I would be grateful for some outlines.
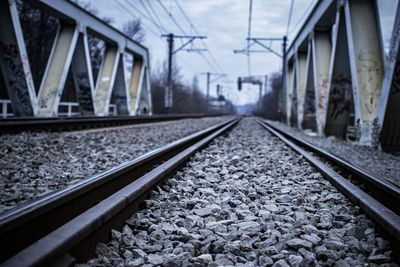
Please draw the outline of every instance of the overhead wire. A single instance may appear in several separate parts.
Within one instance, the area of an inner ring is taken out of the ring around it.
[[[161,34],[163,31],[157,23],[137,8],[137,7],[127,0],[121,0],[119,1],[124,1],[130,8],[131,9],[135,10],[136,12],[137,13],[148,21],[154,26],[155,26]],[[115,1],[121,5],[123,3],[116,0]],[[134,16],[132,15],[131,15],[132,17]],[[125,7],[126,9],[126,6]]]
[[[159,4],[162,8],[167,14],[169,17],[179,29],[180,30],[182,34],[186,35],[186,33],[179,23],[178,23],[174,17],[171,12],[168,11],[168,10],[163,3],[159,0],[157,0]]]
[[[176,20],[172,14],[165,6],[160,0],[157,0],[160,5],[167,14],[184,35],[186,35],[186,32],[182,27]],[[196,33],[196,34],[200,35],[191,21],[181,6],[179,5],[178,7],[184,16],[187,21],[188,19],[189,24],[193,29]],[[203,53],[199,53],[206,62],[214,71],[218,71],[218,68],[217,68],[205,57]],[[205,44],[204,40],[202,40],[203,44]],[[194,47],[196,48],[196,46],[194,43]],[[179,4],[176,0],[177,5]],[[208,51],[210,50],[206,47]]]
[[[147,4],[149,8],[146,7],[144,3],[140,0],[140,2],[147,15],[141,11],[131,3],[126,0],[119,0],[125,2],[128,6],[141,16],[151,23],[151,25],[158,29],[162,33],[168,32],[164,26],[161,22],[160,18],[155,10],[154,6],[151,4],[151,0],[146,0]],[[203,39],[201,39],[204,46],[207,50],[210,60],[203,53],[199,53],[203,59],[214,71],[219,72],[224,72],[212,53],[208,48],[207,45]],[[171,20],[176,26],[183,35],[186,35],[186,32],[180,23],[176,20],[171,11],[169,11],[165,5],[159,0],[157,0],[158,3]],[[198,31],[192,22],[187,14],[177,0],[175,2],[185,18],[188,22],[190,26],[196,34],[200,35]],[[127,11],[126,6],[121,2],[114,0],[118,4],[128,13],[133,17],[134,17],[131,12]],[[146,28],[154,35],[159,36],[154,30],[149,27]],[[182,61],[187,65],[188,65],[186,61]],[[192,71],[194,69],[191,67]]]
[[[114,0],[125,12],[129,14],[132,18],[136,19],[139,18],[135,16],[128,10],[134,10],[138,14],[145,19],[144,23],[145,22],[149,23],[146,28],[149,32],[158,37],[161,35],[149,26],[157,28],[160,32],[160,33],[167,32],[165,27],[161,22],[160,18],[157,14],[154,7],[149,0],[146,1],[150,9],[147,8],[141,0],[139,1],[147,14],[145,14],[136,7],[126,0]],[[161,2],[159,2],[168,15],[171,19],[177,26],[183,34],[186,34],[185,30],[180,25],[173,16],[166,8]],[[210,67],[214,68],[213,65],[207,57],[205,57],[203,53],[199,52],[200,55],[204,60]],[[197,72],[191,65],[181,58],[181,61],[193,71]],[[195,29],[194,23],[190,23],[190,26]],[[153,15],[150,13],[152,11]],[[188,19],[188,17],[185,18]]]
[[[190,19],[180,4],[177,0],[174,0],[179,9],[189,24],[194,31],[196,31],[195,27]]]
[[[164,28],[163,24],[160,19],[151,2],[151,0],[146,0],[147,3],[154,15],[160,26],[163,28],[166,33],[167,31],[165,30],[165,26]]]
[[[208,63],[212,68],[213,69],[218,72],[224,73],[224,71],[218,63],[210,49],[208,47],[206,43],[202,38],[201,41],[206,49],[210,57],[214,64]],[[178,0],[174,0],[179,9],[193,30],[195,34],[200,35],[199,31],[197,29],[192,22],[189,17],[180,4]],[[204,59],[207,61],[209,60]]]
[[[180,4],[178,0],[174,0],[180,10],[189,24],[192,28],[195,33],[199,35],[201,35],[200,34],[197,29],[192,22],[189,17],[184,10]],[[208,51],[212,60],[213,60],[215,65],[216,65],[218,70],[224,72],[216,60],[210,49],[209,50],[204,40],[200,40],[204,43],[203,44]]]
[[[166,32],[165,31],[163,28],[154,17],[152,13],[148,8],[147,5],[144,4],[143,0],[139,0],[140,3],[143,8],[147,14],[148,16],[155,25],[157,25],[157,26],[162,32]]]
[[[132,18],[137,19],[137,17],[135,17],[131,12],[130,13],[128,9],[130,9],[130,8],[126,6],[121,2],[117,1],[119,0],[114,0],[119,6],[129,14]],[[155,32],[152,28],[148,27],[146,28],[153,34],[157,36],[159,36],[159,33]],[[148,19],[148,18],[139,12],[138,11],[136,12],[140,14],[145,18]]]

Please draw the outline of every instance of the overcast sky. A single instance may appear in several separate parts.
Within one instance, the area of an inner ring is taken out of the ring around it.
[[[187,35],[196,35],[177,5],[177,1],[186,13],[199,33],[206,36],[205,42],[210,52],[203,52],[203,56],[197,53],[181,51],[176,54],[175,62],[180,68],[183,79],[187,82],[191,82],[194,76],[198,76],[200,88],[205,92],[206,78],[201,72],[225,72],[228,77],[211,84],[211,94],[215,95],[217,82],[224,87],[224,94],[236,104],[242,104],[256,101],[258,97],[258,88],[245,86],[241,92],[237,91],[236,81],[238,76],[246,76],[248,72],[247,57],[242,54],[234,54],[232,50],[245,48],[248,28],[249,0],[160,0],[167,10],[176,20]],[[99,11],[100,15],[110,17],[114,19],[113,25],[118,28],[134,17],[140,17],[142,21],[146,34],[144,45],[149,48],[152,68],[158,68],[167,59],[167,44],[165,39],[160,38],[161,33],[171,33],[183,35],[181,30],[175,25],[157,0],[83,0],[88,2]],[[253,0],[252,37],[282,37],[286,32],[291,0]],[[281,69],[281,59],[272,53],[253,53],[251,57],[251,75],[266,75]],[[289,29],[289,43],[301,24],[304,18],[315,3],[315,0],[294,0],[293,13]],[[383,28],[383,33],[387,35],[390,31],[387,25],[392,23],[397,0],[379,0],[386,24]],[[142,3],[149,9],[153,7],[165,31],[159,29],[149,21],[146,11]],[[272,47],[276,52],[281,53],[281,42],[276,42]],[[195,40],[196,48],[204,48],[203,41]],[[175,48],[179,47],[181,43],[177,40],[175,44]],[[262,50],[261,47],[253,46],[258,50]]]

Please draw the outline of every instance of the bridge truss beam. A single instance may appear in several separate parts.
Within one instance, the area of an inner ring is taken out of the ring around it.
[[[378,147],[379,143],[385,143],[386,135],[391,135],[392,143],[397,143],[400,147],[400,120],[393,113],[400,111],[393,101],[396,97],[400,98],[399,72],[395,72],[400,68],[399,59],[400,31],[399,6],[398,8],[387,63],[385,59],[377,4],[376,0],[324,0],[316,3],[308,17],[289,47],[286,62],[286,104],[286,121],[290,122],[297,114],[297,128],[303,128],[304,105],[307,101],[307,97],[314,97],[316,122],[318,136],[333,135],[346,138],[349,127],[354,128],[356,142],[362,145]],[[292,91],[295,90],[298,97],[297,110],[293,108],[294,102]],[[316,90],[314,94],[305,94],[310,89]],[[311,60],[307,60],[307,55],[311,56]]]
[[[149,60],[147,48],[134,41],[119,31],[107,24],[70,1],[64,0],[27,0],[28,3],[46,13],[59,19],[60,23],[37,95],[33,81],[17,9],[17,1],[0,0],[0,44],[2,48],[0,52],[0,60],[1,72],[5,80],[7,91],[12,103],[14,113],[23,116],[54,117],[58,115],[58,107],[68,75],[71,70],[74,89],[75,88],[81,115],[90,115],[105,116],[109,115],[109,108],[112,95],[116,96],[117,110],[132,115],[142,113],[141,108],[146,107],[146,113],[151,113],[151,101],[149,77]],[[92,69],[88,44],[88,34],[97,37],[105,42],[106,50],[96,83],[93,80]],[[126,66],[125,55],[130,55],[133,59],[131,78],[128,86],[125,72]]]

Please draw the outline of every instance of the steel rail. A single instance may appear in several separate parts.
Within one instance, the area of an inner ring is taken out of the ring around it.
[[[90,177],[68,187],[22,205],[14,209],[0,215],[0,240],[8,240],[0,243],[1,254],[0,262],[10,257],[53,231],[75,217],[91,208],[124,187],[132,183],[154,167],[186,150],[189,147],[218,132],[222,129],[226,129],[238,122],[238,118],[231,118],[226,121],[193,134],[167,145],[106,171]]]
[[[151,115],[127,116],[105,117],[87,117],[65,118],[35,118],[27,117],[4,119],[0,119],[0,134],[5,133],[13,133],[25,131],[55,131],[68,130],[81,129],[105,127],[126,125],[158,122],[193,118],[214,117],[226,114],[171,114],[169,115]]]
[[[259,120],[258,123],[267,130],[305,158],[313,166],[342,193],[358,206],[377,223],[386,234],[393,244],[392,249],[397,250],[400,248],[400,217],[395,213],[365,192],[335,171],[320,160],[313,156],[280,133],[271,127],[264,121]],[[399,253],[396,250],[394,254]]]
[[[343,168],[364,183],[366,183],[374,198],[378,200],[398,215],[400,215],[400,205],[397,204],[400,203],[400,188],[391,182],[383,178],[374,176],[374,175],[366,171],[331,153],[307,141],[293,135],[265,120],[263,122],[286,137],[298,144],[315,153],[333,162]]]

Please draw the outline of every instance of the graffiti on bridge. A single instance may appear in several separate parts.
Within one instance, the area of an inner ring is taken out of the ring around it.
[[[319,85],[318,83],[318,90],[317,88],[318,96],[318,104],[317,102],[318,108],[319,110],[323,110],[325,107],[327,93],[328,89],[329,81],[327,78],[322,78],[318,81],[321,81]]]
[[[376,52],[366,51],[360,53],[357,58],[359,63],[359,66],[357,70],[359,77],[359,84],[360,96],[362,105],[360,106],[364,107],[364,112],[361,112],[361,114],[370,115],[374,114],[377,108],[379,98],[383,72],[382,66],[379,61],[379,56]]]
[[[100,113],[107,113],[108,99],[109,94],[108,93],[110,84],[109,79],[109,77],[106,77],[102,79],[101,83],[97,89],[96,90],[96,96],[95,100],[96,106],[98,109]]]
[[[23,110],[26,115],[33,115],[33,110],[31,101],[26,83],[26,75],[24,71],[23,64],[21,61],[18,46],[14,44],[6,44],[0,41],[0,47],[2,52],[4,65],[7,77],[8,83],[10,90],[13,94],[19,108]]]
[[[53,105],[51,104],[54,103],[55,98],[57,93],[57,88],[53,88],[49,90],[44,97],[41,97],[39,101],[39,107],[42,109],[48,109],[50,106],[50,109]],[[51,101],[52,103],[49,102]]]
[[[351,97],[352,99],[351,92],[351,78],[341,74],[335,77],[332,81],[332,85],[329,99],[331,107],[329,117],[332,119],[337,119],[339,115],[351,112],[351,102],[352,104]]]
[[[92,96],[89,79],[87,73],[79,73],[77,76],[77,83],[78,85],[77,96],[80,108],[84,113],[87,112],[93,113],[93,103]]]

